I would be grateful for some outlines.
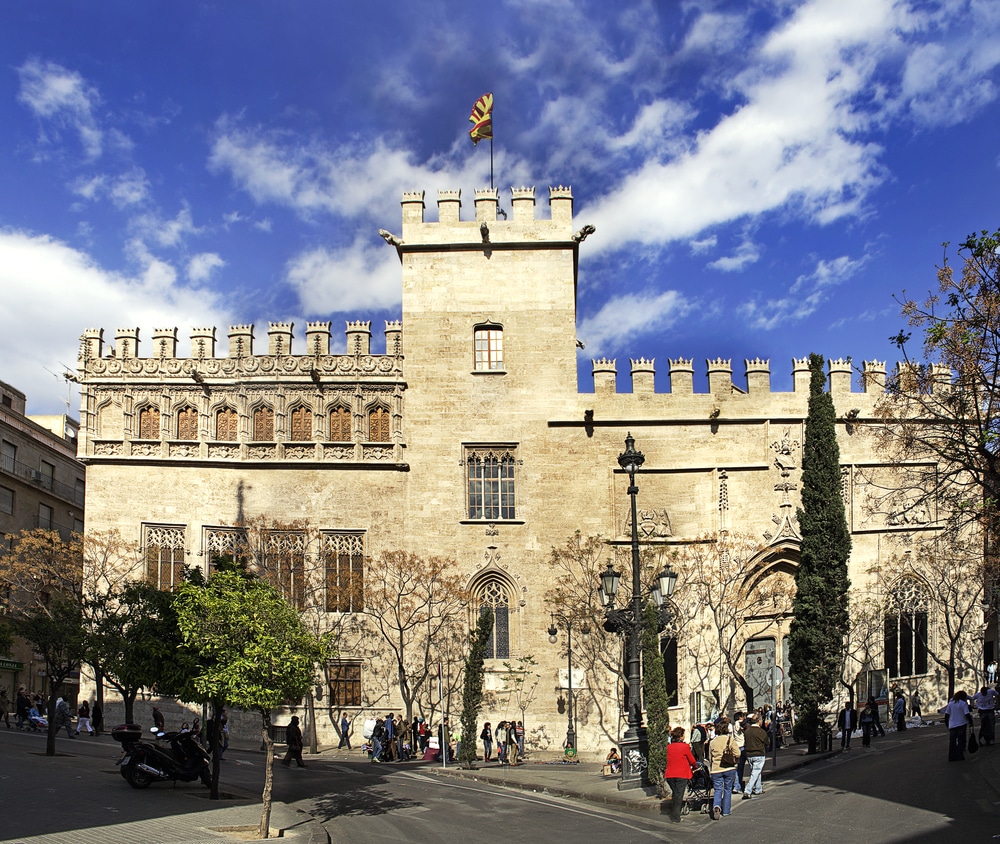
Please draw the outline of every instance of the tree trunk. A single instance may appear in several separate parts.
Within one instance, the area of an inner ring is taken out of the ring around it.
[[[219,800],[219,782],[221,770],[221,761],[219,755],[219,751],[221,744],[221,731],[220,714],[222,706],[219,702],[212,701],[212,726],[210,744],[212,759],[212,772],[210,794],[210,800]]]
[[[318,734],[315,712],[315,704],[312,687],[310,689],[307,698],[307,703],[310,731],[310,753],[314,755],[318,754]]]
[[[48,727],[47,732],[45,755],[50,756],[55,756],[56,751],[55,746],[55,738],[57,730],[55,714],[56,714],[56,702],[57,696],[56,692],[57,686],[50,681],[50,685],[49,698],[47,704]]]
[[[262,813],[258,833],[259,839],[267,839],[269,835],[269,825],[272,803],[274,746],[270,731],[270,713],[262,710],[262,738],[265,749],[265,778],[262,796]]]
[[[134,704],[138,693],[138,689],[129,690],[129,693],[123,696],[124,713],[125,723],[130,724],[135,723],[134,718]]]

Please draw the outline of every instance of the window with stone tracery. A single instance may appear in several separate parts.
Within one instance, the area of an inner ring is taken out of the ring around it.
[[[486,658],[494,659],[510,659],[510,613],[511,599],[505,583],[497,577],[488,577],[475,586],[475,606],[478,606],[480,615],[492,615],[494,620],[493,630],[487,646]]]
[[[143,525],[143,548],[147,581],[159,589],[166,590],[171,589],[181,581],[185,559],[185,528],[180,526]]]
[[[515,454],[513,448],[468,447],[466,451],[467,506],[468,518],[480,520],[511,520],[515,518]]]
[[[310,409],[306,407],[297,407],[291,411],[290,418],[290,439],[293,441],[307,441],[312,439],[312,413]]]
[[[930,602],[925,586],[915,578],[907,577],[900,580],[887,596],[884,623],[884,645],[885,665],[890,677],[895,678],[926,674],[928,670],[928,621]]]
[[[330,433],[329,440],[336,442],[349,442],[353,439],[352,432],[352,414],[348,407],[338,406],[331,410],[330,415]]]
[[[264,540],[263,559],[263,573],[266,578],[282,595],[289,604],[297,609],[303,609],[305,604],[306,550],[306,536],[302,533],[291,531],[275,531],[267,533]]]
[[[177,416],[177,438],[183,440],[198,440],[198,411],[194,408],[190,406],[185,406],[178,411]]]
[[[260,442],[274,440],[274,414],[272,408],[265,406],[261,406],[254,409],[253,414],[253,440]]]
[[[370,410],[368,415],[369,427],[369,436],[368,438],[370,442],[388,442],[391,440],[390,427],[390,415],[388,410],[381,406],[376,406]]]
[[[360,612],[364,606],[364,533],[334,533],[321,534],[321,544],[326,583],[326,608],[328,612]]]
[[[140,409],[138,415],[138,435],[139,439],[159,439],[160,435],[160,414],[158,408],[147,406]]]
[[[227,407],[218,410],[216,414],[216,439],[222,441],[236,441],[238,438],[238,432],[239,418],[237,412],[231,408]]]
[[[245,531],[235,528],[205,528],[205,552],[209,559],[211,567],[215,570],[219,559],[223,558],[246,565],[250,563],[250,555]]]

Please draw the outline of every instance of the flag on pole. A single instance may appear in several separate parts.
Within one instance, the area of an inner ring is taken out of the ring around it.
[[[493,93],[487,93],[478,99],[473,107],[469,120],[474,124],[469,133],[474,145],[481,139],[493,139],[492,123]]]

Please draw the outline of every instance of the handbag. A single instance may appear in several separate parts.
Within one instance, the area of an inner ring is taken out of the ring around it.
[[[736,767],[738,760],[731,747],[731,736],[720,758],[720,764],[724,767]]]
[[[974,753],[978,751],[979,747],[979,743],[976,736],[974,731],[970,731],[969,739],[967,748],[969,753]]]

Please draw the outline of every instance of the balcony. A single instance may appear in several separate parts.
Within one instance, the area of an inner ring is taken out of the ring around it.
[[[75,485],[71,485],[60,482],[42,473],[39,469],[5,455],[0,460],[0,474],[11,476],[24,483],[33,485],[65,501],[76,505],[82,508],[84,504],[84,491],[77,489]]]

